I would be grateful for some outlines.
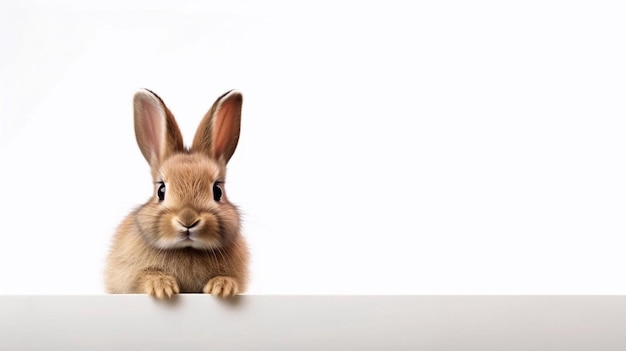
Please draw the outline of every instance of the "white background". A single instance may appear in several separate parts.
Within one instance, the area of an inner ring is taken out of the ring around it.
[[[245,94],[241,140],[229,168],[228,197],[243,209],[245,230],[253,255],[250,293],[371,294],[626,294],[626,218],[626,7],[618,1],[425,1],[333,2],[179,1],[175,5],[156,1],[57,1],[54,5],[32,0],[0,2],[0,293],[103,293],[102,274],[111,236],[123,217],[152,194],[149,170],[135,143],[130,99],[137,88],[146,86],[159,94],[174,113],[188,142],[203,114],[220,94],[235,87]]]

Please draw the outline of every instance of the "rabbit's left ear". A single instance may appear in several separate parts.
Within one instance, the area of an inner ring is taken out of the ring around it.
[[[231,90],[220,97],[216,100],[201,122],[195,135],[192,146],[192,151],[207,153],[213,159],[227,163],[232,156],[237,146],[240,132],[241,111],[243,98],[241,93],[235,90]]]

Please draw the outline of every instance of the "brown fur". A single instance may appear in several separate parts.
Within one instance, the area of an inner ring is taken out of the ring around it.
[[[105,272],[105,288],[110,293],[147,293],[158,298],[169,297],[179,292],[208,293],[220,296],[228,296],[244,292],[247,286],[248,270],[248,248],[240,232],[240,220],[237,208],[228,201],[223,183],[226,175],[226,163],[234,151],[239,134],[239,122],[241,107],[241,97],[238,93],[226,94],[219,98],[200,124],[195,139],[210,138],[208,143],[196,144],[188,151],[182,147],[182,139],[174,118],[160,98],[150,92],[143,91],[135,96],[135,126],[139,147],[150,164],[155,185],[153,196],[124,220],[115,233]],[[213,190],[216,183],[222,188],[222,197],[218,202],[214,198]],[[163,181],[165,185],[165,198],[160,202],[157,192]],[[214,125],[232,126],[217,130]],[[165,125],[166,131],[159,129]],[[213,150],[225,150],[217,153]]]

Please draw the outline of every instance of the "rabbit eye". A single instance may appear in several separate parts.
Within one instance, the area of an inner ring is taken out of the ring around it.
[[[164,182],[160,182],[160,185],[157,192],[158,197],[159,201],[163,201],[165,196],[165,192],[166,188]]]
[[[213,186],[213,196],[215,201],[218,202],[221,200],[223,193],[223,192],[219,183],[217,182],[215,182]]]

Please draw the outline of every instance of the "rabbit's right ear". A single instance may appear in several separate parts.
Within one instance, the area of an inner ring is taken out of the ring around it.
[[[154,93],[146,89],[140,89],[134,96],[134,123],[136,139],[140,149],[143,155],[152,168],[156,168],[170,155],[184,150],[182,135],[174,118],[161,99]]]

